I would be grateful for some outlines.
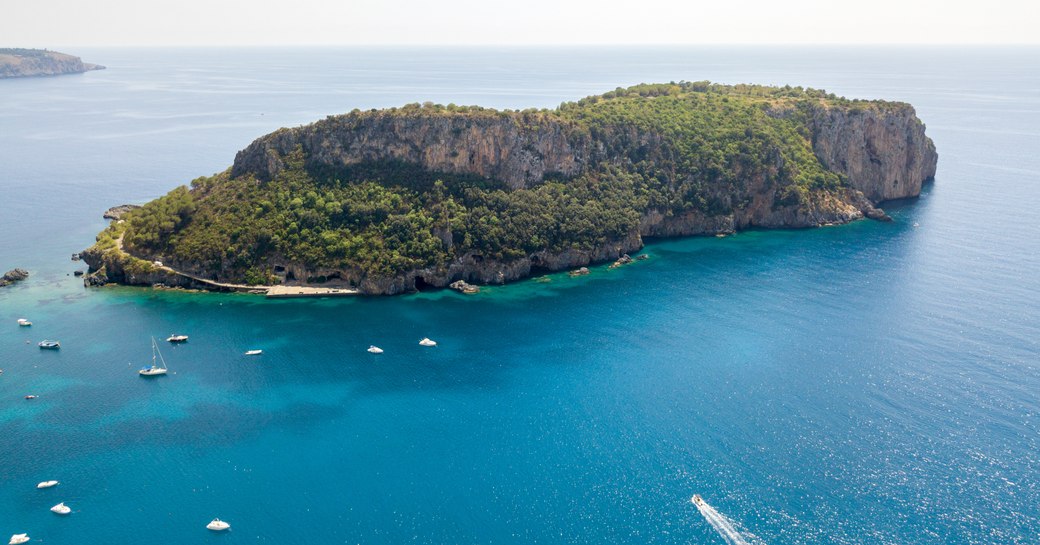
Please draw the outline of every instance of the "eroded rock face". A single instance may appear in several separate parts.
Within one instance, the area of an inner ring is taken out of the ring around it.
[[[521,114],[489,113],[461,116],[419,110],[405,114],[392,110],[373,113],[356,112],[327,119],[307,126],[280,130],[257,140],[236,155],[231,176],[253,173],[263,180],[269,180],[284,167],[282,159],[298,145],[302,146],[309,168],[340,169],[364,163],[395,161],[417,165],[428,171],[472,175],[500,181],[514,189],[540,182],[549,174],[572,176],[579,173],[588,160],[588,140],[570,135],[561,123],[541,113]]]
[[[859,190],[875,204],[887,200],[919,196],[923,182],[935,176],[938,156],[933,141],[925,135],[925,126],[917,117],[911,105],[891,109],[855,108],[850,109],[819,106],[814,110],[811,122],[813,133],[813,150],[828,169],[846,174],[851,186]]]

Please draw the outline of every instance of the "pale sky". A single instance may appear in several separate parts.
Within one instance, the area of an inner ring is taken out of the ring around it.
[[[801,44],[824,43],[871,44],[1040,44],[1040,1],[1004,0],[950,1],[926,0],[682,0],[521,0],[513,2],[466,0],[417,1],[237,0],[11,0],[0,11],[0,47],[118,46],[438,44],[442,45],[635,44]]]

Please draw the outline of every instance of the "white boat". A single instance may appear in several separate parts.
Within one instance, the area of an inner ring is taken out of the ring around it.
[[[384,352],[384,350],[374,345],[371,345],[367,350],[367,352],[374,354],[380,354]]]
[[[695,494],[690,501],[694,504],[699,507],[704,505],[704,502],[702,498],[699,494]]]
[[[71,513],[71,508],[66,505],[62,502],[54,506],[50,509],[53,513],[61,515],[67,515]]]
[[[51,481],[46,481],[38,483],[37,488],[40,489],[49,488],[55,486],[59,484],[59,481],[53,480],[49,480]]]
[[[153,337],[151,340],[152,344],[152,349],[153,355],[151,367],[144,367],[139,370],[139,376],[154,376],[167,374],[167,368],[164,360]],[[157,356],[159,363],[162,365],[156,365],[157,361]]]
[[[230,524],[217,518],[206,525],[206,528],[213,531],[222,531],[230,529]]]
[[[31,540],[27,534],[23,533],[24,534],[15,534],[10,538],[9,545],[18,545],[26,543]]]
[[[249,356],[260,355],[264,352],[263,351],[259,349],[255,349],[253,350],[249,350],[245,352],[245,355]]]
[[[419,343],[421,346],[430,347],[436,346],[437,344],[436,342],[428,338],[423,338]]]
[[[185,342],[190,338],[186,335],[175,334],[171,334],[166,340],[169,342],[174,343]]]
[[[32,324],[32,322],[27,319],[23,318],[19,318],[17,321],[18,325],[24,327],[33,325]]]
[[[44,340],[40,342],[39,341],[38,346],[42,349],[51,349],[55,350],[60,349],[60,341]]]

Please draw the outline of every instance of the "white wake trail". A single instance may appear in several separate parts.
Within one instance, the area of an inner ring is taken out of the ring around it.
[[[741,532],[732,521],[701,499],[702,500],[693,502],[707,522],[715,529],[728,545],[766,545],[762,541],[752,534],[746,534]]]

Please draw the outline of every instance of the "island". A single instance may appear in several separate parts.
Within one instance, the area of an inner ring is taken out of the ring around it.
[[[105,67],[97,64],[85,63],[78,57],[59,52],[42,49],[10,48],[0,48],[0,79],[9,78],[58,75],[83,73],[88,71],[105,69]]]
[[[645,238],[728,234],[748,228],[799,228],[841,224],[865,218],[888,219],[878,206],[885,201],[917,196],[936,171],[937,152],[911,105],[898,102],[849,99],[811,88],[676,82],[621,88],[549,109],[507,110],[427,103],[380,110],[355,111],[262,136],[240,151],[227,171],[199,178],[123,215],[98,235],[96,243],[81,254],[90,267],[87,285],[114,283],[263,291],[273,286],[323,287],[364,294],[396,294],[432,287],[499,284],[533,275],[614,261],[643,247]]]
[[[0,279],[0,287],[4,287],[28,278],[29,272],[21,268],[15,268],[5,273]]]

